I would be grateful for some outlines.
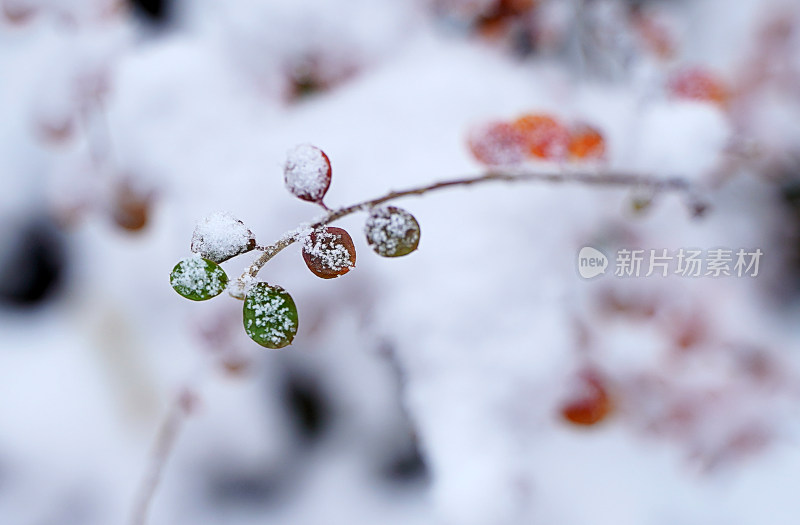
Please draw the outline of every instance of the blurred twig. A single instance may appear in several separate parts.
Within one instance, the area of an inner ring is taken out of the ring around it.
[[[193,391],[186,389],[181,392],[174,400],[165,418],[161,423],[152,452],[148,469],[141,482],[138,495],[131,518],[130,525],[146,525],[150,507],[154,496],[160,484],[164,468],[171,454],[186,417],[190,412],[196,401],[196,395]]]

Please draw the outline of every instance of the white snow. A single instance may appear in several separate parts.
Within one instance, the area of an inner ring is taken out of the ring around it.
[[[329,161],[321,149],[309,144],[301,144],[293,148],[288,152],[284,170],[284,178],[287,189],[294,195],[305,200],[317,202],[322,200],[331,182],[331,167]]]
[[[293,338],[297,330],[296,324],[290,317],[290,308],[282,290],[277,291],[267,286],[253,286],[249,291],[244,306],[245,310],[253,317],[245,320],[245,328],[248,335],[256,340],[272,343],[274,345],[279,345]]]
[[[231,214],[227,212],[216,212],[201,220],[197,224],[192,235],[191,250],[205,258],[219,263],[246,252],[254,248],[256,241],[254,235],[243,222],[237,219]]]
[[[392,206],[380,206],[370,211],[364,227],[365,234],[368,242],[379,255],[392,257],[399,253],[406,252],[420,241],[420,228],[415,218],[405,210]]]
[[[323,227],[312,232],[302,238],[304,255],[308,256],[315,266],[319,267],[322,271],[338,274],[343,270],[355,267],[355,251],[351,252],[352,242],[345,230],[343,235],[340,228],[332,229]],[[348,238],[343,238],[345,234]]]
[[[221,268],[217,267],[209,271],[210,264],[199,255],[195,255],[181,260],[178,266],[171,275],[170,283],[174,287],[181,289],[182,294],[197,294],[201,296],[208,296],[212,297],[220,294],[225,289],[224,276],[224,272]]]

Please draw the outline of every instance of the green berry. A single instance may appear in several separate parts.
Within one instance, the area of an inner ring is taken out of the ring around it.
[[[173,269],[170,275],[170,283],[177,293],[191,300],[202,301],[210,299],[220,294],[227,287],[228,277],[222,268],[214,262],[196,255],[182,259]]]
[[[283,288],[262,282],[254,285],[248,292],[244,301],[243,314],[244,327],[247,335],[257,343],[267,348],[276,349],[282,348],[291,344],[298,328],[298,315],[295,303],[292,298]]]
[[[392,206],[387,206],[373,209],[365,225],[365,233],[367,241],[376,253],[385,257],[397,257],[407,255],[417,249],[420,237],[420,227],[414,216],[402,209]]]

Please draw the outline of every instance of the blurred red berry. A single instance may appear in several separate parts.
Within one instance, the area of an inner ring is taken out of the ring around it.
[[[578,387],[572,398],[561,407],[561,415],[569,422],[576,425],[589,426],[597,424],[607,417],[612,409],[612,404],[603,379],[596,371],[589,370],[581,373],[578,379]]]
[[[513,126],[505,122],[492,122],[473,131],[468,138],[468,145],[473,156],[480,162],[487,165],[511,165],[521,163],[526,157],[525,141],[523,134]]]
[[[605,141],[600,131],[590,125],[580,124],[573,127],[570,131],[568,150],[571,158],[584,160],[599,159],[604,158],[606,150]]]
[[[722,105],[726,103],[729,96],[728,90],[722,81],[710,72],[701,68],[691,68],[679,71],[672,75],[668,82],[667,87],[670,94],[678,98],[692,100],[711,102]]]
[[[566,155],[569,138],[569,131],[552,116],[541,114],[526,114],[514,121],[513,128],[522,133],[528,155],[541,159],[554,160],[563,159]]]
[[[135,187],[129,180],[123,179],[116,187],[113,195],[111,205],[111,216],[115,224],[122,229],[132,232],[140,231],[148,224],[152,210],[153,204],[154,196],[152,191],[144,191],[140,188]]]

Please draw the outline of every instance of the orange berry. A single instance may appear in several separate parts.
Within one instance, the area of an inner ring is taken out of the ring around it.
[[[526,114],[514,121],[512,127],[522,133],[526,147],[527,155],[538,158],[552,160],[563,159],[566,155],[569,136],[567,129],[551,116],[540,114]]]
[[[711,102],[723,105],[727,102],[729,95],[728,91],[723,82],[707,70],[700,68],[690,68],[679,71],[672,75],[667,84],[668,91],[672,96],[683,99]]]
[[[594,425],[602,421],[612,411],[612,404],[606,389],[604,380],[596,371],[588,370],[579,375],[579,390],[574,397],[565,403],[561,408],[561,415],[572,424],[586,426]]]
[[[603,136],[596,128],[584,124],[580,124],[573,127],[570,132],[568,150],[571,158],[576,159],[600,159],[604,157],[606,148]]]
[[[468,145],[473,156],[480,162],[487,165],[511,165],[520,163],[525,159],[526,151],[524,138],[521,132],[506,122],[493,122],[480,127],[473,131],[468,138]]]

